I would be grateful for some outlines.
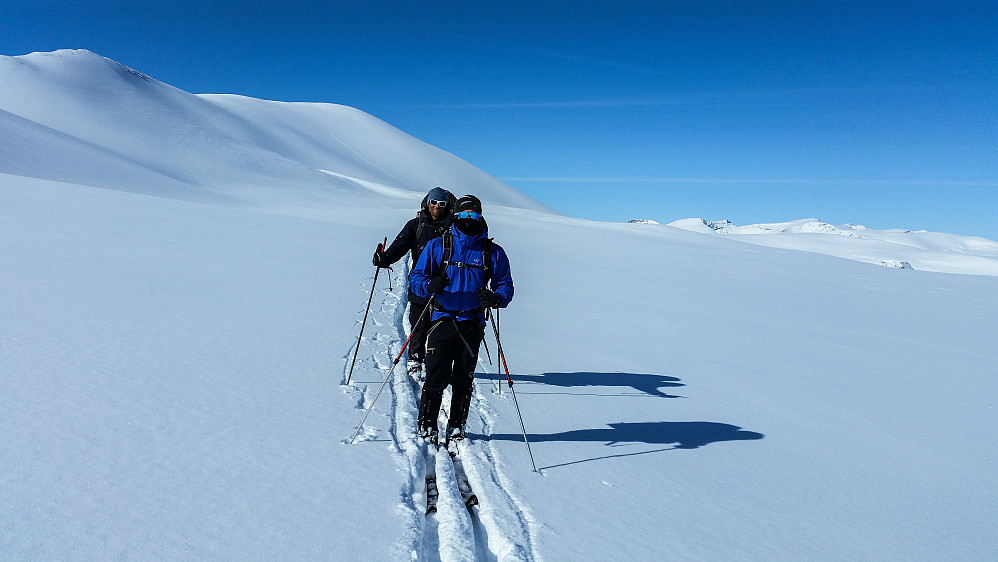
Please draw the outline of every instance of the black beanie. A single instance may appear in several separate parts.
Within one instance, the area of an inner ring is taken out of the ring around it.
[[[472,195],[464,195],[459,199],[458,199],[455,205],[454,212],[457,213],[463,211],[472,211],[482,214],[482,205],[480,200],[476,197]]]

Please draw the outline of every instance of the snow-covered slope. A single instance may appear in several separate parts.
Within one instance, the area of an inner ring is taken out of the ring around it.
[[[272,102],[231,95],[192,95],[89,51],[59,51],[15,57],[0,56],[0,120],[5,134],[0,137],[0,173],[4,173],[197,200],[218,196],[255,200],[260,191],[283,190],[289,202],[300,196],[310,203],[325,194],[340,196],[375,189],[405,198],[422,197],[431,186],[444,185],[459,195],[472,190],[496,204],[550,211],[546,207],[456,157],[420,141],[357,109],[330,104]]]
[[[5,138],[0,183],[0,559],[16,560],[173,559],[222,560],[990,560],[998,558],[998,453],[994,366],[998,360],[998,277],[895,270],[811,253],[741,243],[742,237],[708,235],[660,225],[598,223],[519,206],[507,187],[483,184],[491,233],[510,255],[517,297],[501,316],[502,340],[538,472],[533,472],[510,391],[495,386],[496,368],[482,356],[463,464],[482,504],[469,513],[460,503],[444,456],[433,460],[442,489],[439,514],[425,518],[423,477],[431,462],[414,437],[417,389],[399,364],[353,446],[347,443],[404,341],[405,265],[380,274],[351,385],[345,379],[372,284],[371,251],[411,216],[423,188],[387,181],[380,170],[408,171],[410,151],[387,152],[372,170],[346,168],[365,134],[329,155],[341,163],[300,166],[363,179],[303,185],[278,156],[294,136],[275,123],[234,143],[207,144],[199,175],[228,178],[209,187],[155,172],[172,148],[144,137],[142,103],[121,117],[122,127],[103,128],[103,118],[81,114],[64,68],[34,87],[49,108],[28,118],[0,105],[20,131],[24,160],[9,157]],[[175,95],[185,103],[240,106],[228,113],[255,123],[309,109],[244,99]],[[236,165],[249,145],[271,158],[250,173],[278,182],[242,190]],[[43,114],[67,114],[88,125],[67,133],[39,120]],[[341,190],[366,211],[347,213],[322,190]],[[125,69],[106,95],[126,98],[121,79],[153,84]],[[163,116],[163,131],[184,129]]]
[[[728,221],[710,221],[698,218],[673,221],[672,226],[695,232],[714,234],[757,245],[813,252],[896,268],[952,273],[987,275],[998,275],[998,242],[982,238],[934,232],[899,230],[877,230],[850,224],[835,226],[816,219],[807,219],[782,223],[737,226]]]

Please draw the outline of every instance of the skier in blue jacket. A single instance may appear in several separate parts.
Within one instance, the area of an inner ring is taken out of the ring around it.
[[[426,347],[426,379],[423,386],[419,412],[419,434],[434,443],[438,441],[437,416],[441,406],[443,391],[448,385],[452,386],[451,408],[445,435],[447,441],[464,438],[479,347],[483,339],[486,321],[485,309],[507,307],[513,296],[513,286],[508,258],[503,248],[489,240],[480,199],[466,194],[457,201],[454,208],[453,223],[449,231],[428,243],[410,275],[410,289],[421,298],[435,297]],[[445,267],[445,254],[450,254]]]

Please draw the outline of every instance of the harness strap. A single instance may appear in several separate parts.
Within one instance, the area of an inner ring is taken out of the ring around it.
[[[480,307],[474,309],[454,311],[446,309],[440,307],[438,303],[434,303],[433,310],[454,317],[459,314],[464,313],[477,313],[484,314],[485,310]]]
[[[451,266],[462,268],[467,268],[484,270],[486,274],[484,280],[487,287],[493,272],[492,263],[492,239],[486,238],[483,242],[483,249],[482,249],[484,265],[467,264],[462,262],[456,262],[450,261],[453,254],[453,243],[451,230],[448,227],[443,234],[443,247],[441,268],[446,272],[447,268]]]
[[[447,265],[453,267],[479,269],[483,270],[487,269],[486,266],[480,265],[471,264],[467,264],[462,262],[447,262]]]

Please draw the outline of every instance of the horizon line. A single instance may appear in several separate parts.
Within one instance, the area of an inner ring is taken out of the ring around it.
[[[498,177],[499,181],[520,182],[582,183],[696,183],[703,184],[707,183],[730,184],[742,183],[763,184],[838,184],[883,185],[933,186],[958,187],[998,187],[998,181],[904,180],[844,179],[797,179],[775,178],[672,178],[666,177],[652,178],[630,177],[578,177],[556,176],[524,176],[522,177]]]

